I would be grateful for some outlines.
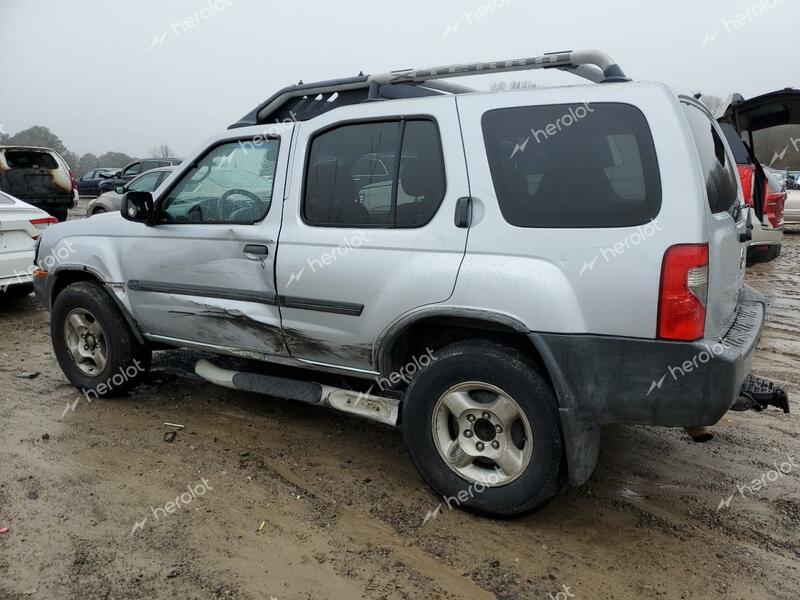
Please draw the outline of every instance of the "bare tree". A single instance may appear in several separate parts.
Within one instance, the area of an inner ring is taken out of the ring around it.
[[[718,110],[722,107],[723,103],[723,99],[718,96],[709,94],[703,94],[698,92],[693,95],[698,99],[708,108],[712,115],[716,115]]]
[[[162,144],[155,148],[150,151],[150,158],[165,158],[174,156],[173,155],[172,151],[167,144]]]

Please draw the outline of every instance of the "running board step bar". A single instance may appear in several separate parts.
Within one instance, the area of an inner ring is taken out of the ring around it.
[[[785,390],[766,378],[758,377],[748,374],[741,387],[740,395],[730,410],[739,411],[754,410],[760,412],[771,406],[781,409],[785,414],[789,414],[790,410],[788,396]]]
[[[329,386],[313,382],[224,369],[203,358],[196,363],[195,372],[198,376],[210,382],[223,387],[326,407],[342,412],[393,426],[397,425],[399,414],[399,400],[346,389]]]

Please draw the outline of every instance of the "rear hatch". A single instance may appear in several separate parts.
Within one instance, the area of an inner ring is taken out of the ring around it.
[[[781,126],[800,124],[800,89],[785,89],[746,100],[740,95],[736,94],[729,99],[721,112],[720,122],[724,128],[729,127],[745,140],[751,163],[754,168],[753,205],[760,220],[766,215],[774,228],[783,224],[783,208],[780,195],[773,195],[767,175],[761,165],[770,165],[777,158],[784,156],[792,143],[791,139],[786,139],[786,148],[771,148],[766,156],[758,156],[753,133]]]
[[[40,206],[56,202],[71,202],[73,194],[69,171],[54,153],[46,149],[5,147],[0,149],[0,190],[19,198]]]

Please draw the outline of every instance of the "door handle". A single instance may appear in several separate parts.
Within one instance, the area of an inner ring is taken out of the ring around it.
[[[468,196],[457,199],[454,222],[456,227],[461,228],[467,228],[471,225],[472,202],[472,198]]]
[[[269,255],[269,251],[267,246],[263,245],[248,244],[244,248],[244,253],[247,258],[251,260],[261,260],[265,258]]]

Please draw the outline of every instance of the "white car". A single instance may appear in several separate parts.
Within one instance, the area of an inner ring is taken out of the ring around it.
[[[796,225],[800,223],[800,190],[787,190],[787,197],[784,212],[784,220],[786,224]]]
[[[36,242],[43,229],[59,221],[44,211],[19,200],[12,196],[0,191],[0,294],[18,297],[32,293],[32,279],[34,255]]]

